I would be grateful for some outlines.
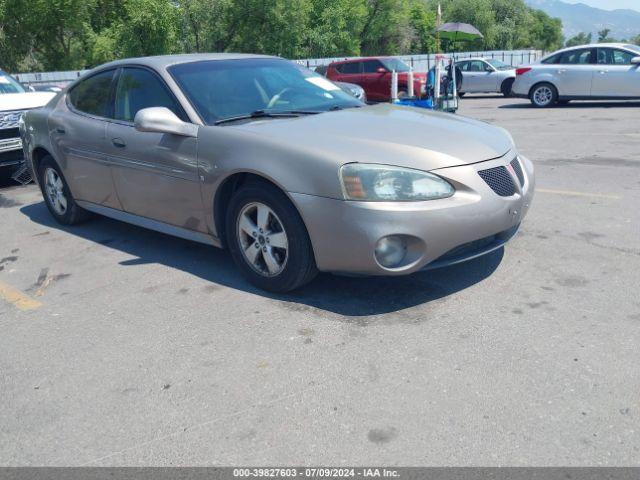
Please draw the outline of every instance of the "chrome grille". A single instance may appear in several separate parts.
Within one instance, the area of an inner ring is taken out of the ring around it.
[[[498,196],[507,197],[514,195],[516,192],[516,187],[511,176],[505,166],[497,167],[477,172],[481,177]]]
[[[518,158],[517,156],[511,163],[511,166],[514,170],[519,181],[521,186],[524,187],[525,179],[522,167]]]
[[[16,111],[0,112],[0,129],[17,128],[20,120],[20,119],[24,113],[25,113],[29,110],[18,110]]]

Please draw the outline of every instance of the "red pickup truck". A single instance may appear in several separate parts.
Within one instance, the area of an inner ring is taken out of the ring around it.
[[[398,72],[398,83],[399,99],[408,94],[408,74],[410,67],[399,59],[391,57],[370,57],[334,62],[328,66],[326,76],[331,80],[356,84],[361,86],[365,91],[367,99],[375,101],[388,101],[391,96],[391,84],[392,70]],[[421,98],[425,93],[427,77],[426,73],[414,72],[414,95]]]

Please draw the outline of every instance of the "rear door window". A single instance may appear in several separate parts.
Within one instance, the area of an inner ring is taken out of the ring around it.
[[[540,63],[545,64],[558,64],[562,55],[563,54],[555,54],[541,61],[543,62]]]
[[[116,70],[108,70],[96,74],[78,83],[69,93],[68,99],[72,106],[78,111],[92,115],[107,118],[111,116],[111,101],[110,103],[112,81]]]
[[[377,73],[378,69],[380,68],[384,68],[383,64],[380,61],[376,60],[368,60],[363,62],[363,73],[367,74],[370,73]]]
[[[359,62],[352,62],[348,63],[345,63],[337,66],[337,69],[340,73],[345,74],[357,74],[361,73],[361,63]]]
[[[592,49],[581,49],[577,50],[573,50],[565,52],[562,55],[560,61],[561,64],[572,65],[587,65],[592,63]]]

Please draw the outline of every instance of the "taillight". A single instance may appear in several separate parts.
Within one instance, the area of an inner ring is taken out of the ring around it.
[[[528,67],[523,67],[525,68],[520,68],[516,69],[516,75],[518,76],[523,75],[532,70],[532,68]]]

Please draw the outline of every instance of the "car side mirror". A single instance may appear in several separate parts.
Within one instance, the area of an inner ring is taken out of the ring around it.
[[[636,56],[631,59],[631,64],[634,65],[640,65],[640,56]]]
[[[388,72],[387,71],[384,67],[380,67],[376,70],[377,72],[378,73],[384,74]]]
[[[150,107],[138,111],[134,119],[134,125],[136,129],[141,132],[148,132],[172,134],[187,137],[197,137],[198,130],[198,126],[190,123],[185,122],[179,119],[172,111],[165,107]]]

